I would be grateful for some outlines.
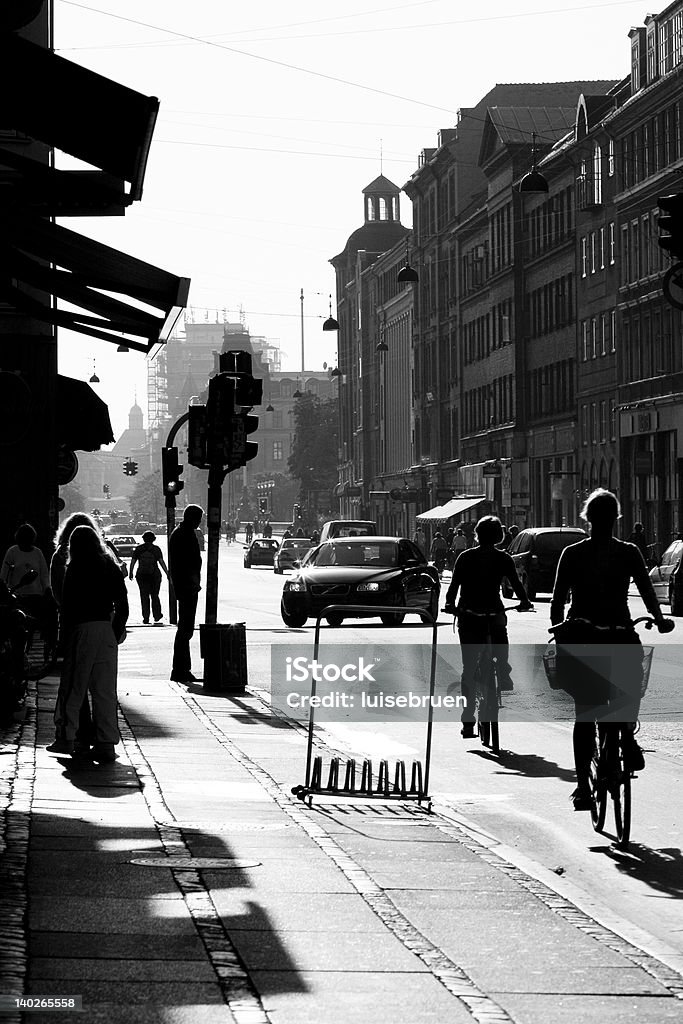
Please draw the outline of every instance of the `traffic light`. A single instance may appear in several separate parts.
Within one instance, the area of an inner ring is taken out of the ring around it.
[[[163,490],[165,495],[177,495],[184,487],[184,482],[179,479],[183,469],[178,465],[178,451],[177,447],[162,448],[162,449],[162,470]]]
[[[198,468],[205,468],[209,465],[207,454],[207,410],[205,405],[190,405],[188,409],[189,418],[188,423],[188,460],[189,464]]]
[[[232,469],[243,466],[258,455],[258,444],[247,440],[248,436],[258,429],[258,417],[250,414],[251,409],[262,402],[263,380],[252,377],[252,354],[243,350],[230,350],[220,354],[219,361],[221,376],[225,375],[234,382],[233,411],[229,464]]]
[[[138,470],[138,466],[137,462],[129,459],[124,463],[124,467],[123,471],[125,476],[133,476],[137,474]]]
[[[683,258],[683,192],[657,198],[659,210],[658,217],[658,245],[673,258]]]
[[[207,430],[206,435],[207,444],[206,449],[209,464],[219,464],[223,466],[229,464],[231,459],[233,420],[235,409],[234,395],[235,385],[233,378],[224,373],[219,373],[210,379],[208,399],[206,409]]]
[[[108,498],[109,498],[110,493],[110,489],[109,485],[105,483],[102,488],[104,496]]]
[[[260,498],[258,503],[259,513],[262,514],[267,514],[268,510],[268,498]]]

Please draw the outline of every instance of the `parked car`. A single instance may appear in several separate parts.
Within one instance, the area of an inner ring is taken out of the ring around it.
[[[124,577],[127,577],[128,573],[128,565],[121,557],[115,546],[114,546],[109,538],[105,535],[102,536],[106,547],[116,562]]]
[[[533,600],[539,592],[552,592],[559,558],[565,547],[585,539],[587,535],[585,531],[579,528],[556,527],[531,528],[520,531],[510,544],[508,552],[512,557],[520,577],[530,599]],[[506,580],[503,587],[503,595],[510,598],[514,593]]]
[[[113,535],[108,538],[116,551],[121,556],[131,556],[142,540],[132,535]]]
[[[259,538],[252,541],[250,545],[244,547],[244,568],[251,568],[256,565],[267,566],[273,566],[276,552],[279,546],[278,541],[274,539]]]
[[[326,541],[339,537],[344,537],[366,535],[377,535],[377,524],[373,521],[349,520],[335,520],[327,522],[323,525],[320,536],[320,542]]]
[[[317,617],[324,608],[330,604],[389,606],[399,609],[424,608],[436,619],[438,615],[440,586],[438,573],[413,542],[405,538],[369,536],[335,539],[321,544],[309,552],[300,568],[284,584],[281,602],[281,616],[287,626],[302,627],[309,617]],[[385,626],[399,625],[405,617],[405,611],[377,613]],[[346,617],[356,618],[365,617],[356,612],[345,613],[335,612],[325,617],[331,626],[339,626]]]
[[[285,569],[290,569],[294,568],[295,562],[301,561],[313,545],[309,538],[286,538],[282,542],[275,555],[274,562],[274,573],[278,574],[282,574]]]
[[[683,572],[681,572],[681,565],[683,557],[683,540],[676,540],[667,547],[658,563],[650,570],[649,576],[659,601],[668,602],[671,607],[671,614],[676,616],[683,615]]]

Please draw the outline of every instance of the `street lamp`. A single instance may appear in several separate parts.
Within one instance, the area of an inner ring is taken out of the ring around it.
[[[415,269],[409,264],[409,258],[408,237],[406,234],[406,262],[403,268],[398,272],[397,279],[398,283],[404,284],[405,283],[416,283],[419,281],[419,277]]]
[[[301,347],[301,368],[302,376],[305,371],[305,343],[304,320],[304,291],[301,287],[300,296],[300,325]],[[335,318],[332,317],[331,308],[331,295],[329,295],[329,317],[323,322],[322,331],[328,331],[339,330],[339,325]],[[322,295],[325,293],[314,292],[313,295]]]
[[[544,175],[537,169],[536,162],[536,134],[532,132],[532,148],[531,157],[532,165],[530,171],[525,174],[520,181],[518,188],[519,193],[548,193],[549,189],[548,183]]]

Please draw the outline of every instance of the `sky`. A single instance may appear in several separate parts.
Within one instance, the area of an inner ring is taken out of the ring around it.
[[[336,334],[321,331],[330,293],[335,303],[333,267],[329,263],[364,219],[362,189],[381,172],[401,188],[418,165],[420,151],[436,145],[438,130],[456,124],[458,108],[472,106],[497,83],[621,79],[630,72],[630,28],[667,6],[633,0],[571,4],[571,0],[494,0],[476,5],[455,0],[349,0],[344,6],[313,0],[260,0],[254,4],[209,0],[121,0],[90,3],[54,0],[55,49],[62,56],[161,101],[142,196],[122,218],[63,218],[64,225],[191,281],[189,308],[193,321],[244,321],[253,335],[262,335],[281,344],[284,370],[301,370],[300,292],[304,291],[306,369],[336,364]],[[95,371],[101,382],[92,386],[108,404],[115,436],[123,432],[135,397],[146,415],[147,358],[141,353],[116,353],[116,346],[67,331],[59,331],[59,372],[86,381]],[[401,220],[411,226],[410,202],[401,195]]]

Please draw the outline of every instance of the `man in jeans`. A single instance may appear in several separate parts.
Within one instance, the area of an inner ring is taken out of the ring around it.
[[[169,571],[178,606],[178,620],[174,646],[171,679],[180,682],[192,682],[196,681],[191,671],[190,641],[194,631],[202,562],[196,531],[203,517],[203,510],[199,505],[190,504],[185,508],[182,521],[173,531],[169,539]]]

